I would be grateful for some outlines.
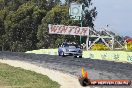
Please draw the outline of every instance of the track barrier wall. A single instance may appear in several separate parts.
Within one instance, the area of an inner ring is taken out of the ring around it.
[[[103,60],[114,61],[121,62],[125,62],[132,63],[132,52],[122,51],[83,51],[83,58],[98,59]],[[29,51],[25,52],[28,53],[43,54],[56,55],[58,55],[57,49],[41,49],[37,50]]]

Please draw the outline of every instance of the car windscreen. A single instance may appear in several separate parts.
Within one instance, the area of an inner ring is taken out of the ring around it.
[[[70,45],[69,48],[76,48],[76,46]]]
[[[73,48],[79,48],[79,45],[71,44],[65,44],[64,47]]]

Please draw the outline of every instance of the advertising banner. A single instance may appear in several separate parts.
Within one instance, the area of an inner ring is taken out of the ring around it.
[[[106,60],[111,61],[124,62],[132,62],[132,52],[118,51],[85,51],[87,52],[83,52],[83,57],[88,58],[95,59]]]
[[[75,35],[84,36],[88,36],[89,34],[89,32],[90,28],[88,27],[84,27],[72,26],[58,25],[53,25],[49,24],[49,34],[56,34],[69,35]]]

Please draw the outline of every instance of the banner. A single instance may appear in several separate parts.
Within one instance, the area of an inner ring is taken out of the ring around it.
[[[89,29],[91,28],[87,27],[84,27],[72,26],[58,25],[53,25],[49,24],[49,33],[52,34],[57,34],[70,35],[75,35],[84,36],[88,36],[89,34]]]

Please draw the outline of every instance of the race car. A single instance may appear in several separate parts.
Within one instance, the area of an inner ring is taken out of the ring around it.
[[[82,51],[81,46],[80,46],[77,44],[72,44],[62,43],[64,44],[59,44],[58,49],[58,55],[61,56],[65,57],[66,56],[74,56],[75,58],[80,57],[78,58],[82,58]]]

